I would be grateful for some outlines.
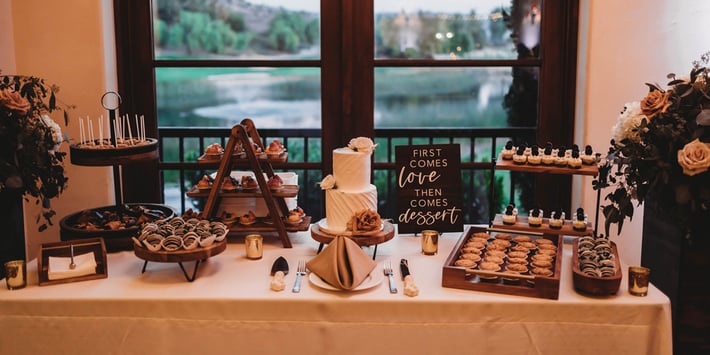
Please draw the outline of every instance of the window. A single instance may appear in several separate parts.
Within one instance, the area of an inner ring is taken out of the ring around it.
[[[304,140],[292,139],[290,146],[309,152],[286,168],[301,169],[310,186],[331,168],[330,151],[355,136],[374,136],[383,146],[375,156],[376,180],[386,188],[395,145],[435,142],[461,143],[469,191],[464,193],[469,205],[479,207],[469,215],[471,222],[482,222],[484,210],[497,209],[502,200],[489,207],[484,184],[489,184],[490,160],[508,139],[568,145],[572,143],[578,2],[557,0],[471,1],[314,0],[288,1],[266,0],[158,0],[138,2],[115,0],[120,85],[125,111],[147,113],[148,134],[214,134],[208,127],[227,129],[245,117],[255,118],[258,127],[274,135],[289,133],[311,137]],[[528,177],[497,173],[499,190],[506,194],[515,185],[515,200],[526,206],[536,203],[546,206],[569,205],[569,177]],[[190,184],[189,155],[199,153],[205,140],[183,140],[179,143],[164,142],[160,168],[152,199],[163,199],[163,188],[176,184],[179,188]],[[392,209],[391,191],[380,191],[381,208]],[[534,190],[554,185],[558,194],[540,194]],[[180,176],[172,176],[170,170],[182,166]],[[318,199],[316,190],[309,201]]]

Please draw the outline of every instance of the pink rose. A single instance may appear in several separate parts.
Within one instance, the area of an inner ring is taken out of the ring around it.
[[[18,93],[9,89],[5,89],[0,91],[0,104],[1,104],[9,109],[17,112],[21,115],[27,114],[30,108],[30,103]]]
[[[702,142],[696,139],[684,146],[683,149],[677,152],[678,163],[683,169],[683,173],[689,176],[693,176],[707,171],[710,166],[710,145]]]

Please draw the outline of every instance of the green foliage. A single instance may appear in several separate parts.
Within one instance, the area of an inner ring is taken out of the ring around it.
[[[296,52],[300,44],[300,40],[296,32],[295,32],[284,23],[278,22],[272,29],[269,36],[269,44],[275,49],[279,51],[290,52]]]
[[[169,29],[167,24],[162,20],[159,19],[154,22],[154,37],[155,35],[154,41],[160,46],[165,46],[167,41],[169,37]]]
[[[179,21],[181,8],[180,0],[158,0],[158,18],[168,24],[173,24]]]
[[[168,48],[179,48],[183,46],[184,42],[185,31],[182,25],[177,23],[168,28],[167,33],[167,37],[165,41],[165,46]]]
[[[234,12],[229,12],[226,19],[225,18],[225,23],[235,32],[242,32],[246,30],[246,26],[244,18],[240,13]]]

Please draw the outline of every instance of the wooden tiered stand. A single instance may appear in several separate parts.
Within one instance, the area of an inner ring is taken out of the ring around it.
[[[271,190],[267,184],[267,178],[271,178],[275,174],[271,163],[285,163],[288,153],[284,152],[277,156],[271,155],[258,156],[252,147],[252,143],[256,144],[265,152],[264,145],[252,120],[246,118],[233,127],[221,160],[210,160],[203,155],[198,159],[198,163],[205,168],[217,167],[216,177],[210,191],[201,191],[194,187],[187,192],[187,196],[193,198],[207,198],[203,212],[204,218],[213,219],[220,201],[224,198],[263,198],[271,217],[271,225],[260,220],[251,225],[245,226],[235,222],[230,228],[230,234],[246,232],[277,232],[285,248],[292,248],[287,232],[304,231],[308,230],[311,220],[311,216],[305,216],[299,224],[286,224],[284,219],[290,214],[284,198],[292,198],[298,196],[299,185],[285,185],[277,190]],[[244,191],[240,190],[232,192],[221,191],[221,183],[235,168],[242,169],[250,169],[255,175],[259,188],[254,191]],[[233,154],[236,146],[241,143],[246,155],[244,159]]]

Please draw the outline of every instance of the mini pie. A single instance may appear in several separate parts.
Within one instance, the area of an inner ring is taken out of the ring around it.
[[[473,247],[466,247],[461,249],[463,253],[468,253],[479,254],[481,253],[481,249]]]
[[[485,262],[489,262],[494,263],[500,265],[504,263],[504,262],[503,258],[497,256],[493,256],[487,255],[484,259]]]
[[[508,260],[508,264],[516,264],[527,265],[528,263],[527,259],[523,258],[509,258]]]
[[[500,269],[500,265],[496,263],[490,262],[482,262],[479,266],[479,267],[481,270],[490,271],[499,271]]]
[[[536,247],[535,243],[529,242],[520,242],[516,245],[521,246],[532,250],[536,248]]]
[[[547,244],[553,244],[552,240],[541,238],[540,239],[536,239],[534,242],[538,245]]]
[[[528,271],[528,269],[525,265],[521,264],[508,264],[506,268],[508,271],[512,271],[520,273],[524,273]]]
[[[495,235],[495,239],[506,240],[511,240],[513,238],[510,234],[500,233]]]
[[[533,239],[528,236],[517,236],[512,239],[513,241],[518,243],[523,242],[531,242],[532,240]]]
[[[476,266],[476,262],[472,260],[466,259],[458,259],[460,260],[456,260],[454,263],[455,266],[468,267],[474,267]]]
[[[488,250],[486,253],[487,256],[494,256],[502,258],[504,258],[506,257],[506,253],[504,251],[496,250]]]
[[[496,239],[491,242],[491,243],[503,246],[506,248],[511,246],[511,242],[507,240],[503,239]]]
[[[479,254],[467,253],[463,254],[462,254],[460,258],[462,259],[466,259],[471,260],[475,262],[477,262],[481,260],[481,258]]]
[[[513,258],[525,258],[527,257],[527,253],[519,251],[512,251],[508,253],[508,257]]]
[[[532,269],[532,273],[535,275],[540,276],[551,276],[554,274],[551,269],[536,267]]]

